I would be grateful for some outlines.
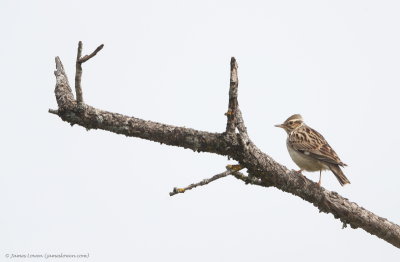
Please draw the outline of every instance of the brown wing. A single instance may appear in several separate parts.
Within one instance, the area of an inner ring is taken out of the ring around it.
[[[304,125],[301,129],[296,132],[293,132],[289,137],[289,142],[294,149],[304,154],[312,157],[324,162],[335,164],[342,166],[347,166],[340,159],[321,134],[316,131],[308,126]]]

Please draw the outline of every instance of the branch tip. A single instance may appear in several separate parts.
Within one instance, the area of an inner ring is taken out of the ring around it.
[[[59,115],[58,112],[58,110],[52,109],[48,109],[48,112],[52,114]]]
[[[81,63],[83,63],[87,61],[93,57],[100,51],[103,49],[104,45],[105,44],[102,44],[100,45],[90,54],[80,58],[79,61]]]
[[[79,41],[78,44],[78,53],[79,57],[78,58],[82,57],[81,56],[83,45],[82,41]]]
[[[63,65],[59,57],[57,55],[55,58],[56,68],[55,75],[62,74],[66,73],[64,71]]]
[[[237,122],[238,100],[237,98],[238,94],[238,84],[237,63],[235,58],[231,56],[230,67],[230,78],[229,99],[228,110],[226,114],[225,115],[227,116],[227,120],[226,133],[230,134],[234,133],[237,126]]]
[[[231,65],[231,70],[232,68],[237,69],[238,67],[238,65],[236,60],[235,57],[231,57],[231,63],[230,61]]]
[[[176,194],[183,193],[185,192],[185,189],[184,188],[180,188],[174,187],[172,192],[169,193],[170,196],[172,196]]]

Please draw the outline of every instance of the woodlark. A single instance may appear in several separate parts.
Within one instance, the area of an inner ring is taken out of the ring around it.
[[[350,183],[350,182],[341,170],[340,166],[346,166],[346,164],[341,161],[335,152],[330,146],[321,134],[316,131],[305,124],[301,115],[295,114],[288,118],[283,124],[274,126],[282,128],[288,133],[287,144],[288,151],[292,159],[300,169],[298,172],[302,172],[304,170],[312,172],[316,171],[320,171],[319,186],[321,183],[321,171],[328,169],[332,171],[342,186]]]

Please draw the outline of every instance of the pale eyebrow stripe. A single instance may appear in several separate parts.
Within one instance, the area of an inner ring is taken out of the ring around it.
[[[302,119],[289,119],[287,122],[293,121],[294,122],[302,122]]]

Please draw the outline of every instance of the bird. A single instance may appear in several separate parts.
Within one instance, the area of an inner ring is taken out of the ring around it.
[[[288,137],[286,142],[288,151],[291,158],[300,169],[297,173],[301,173],[303,170],[311,172],[321,171],[320,173],[318,185],[321,186],[321,172],[324,170],[330,170],[334,174],[341,185],[343,186],[351,183],[340,168],[348,165],[342,162],[336,153],[321,134],[305,124],[301,115],[299,114],[294,114],[287,119],[283,124],[279,124],[274,126],[284,129],[287,133]]]

